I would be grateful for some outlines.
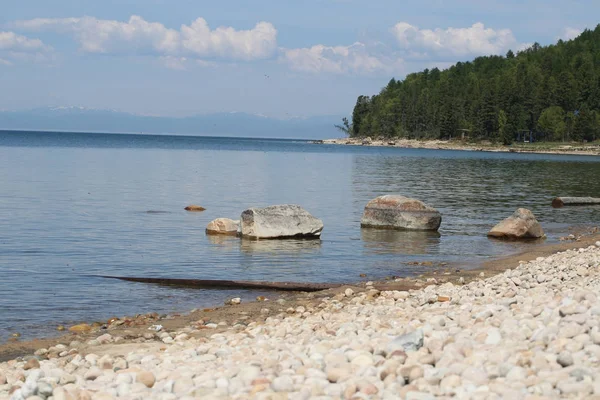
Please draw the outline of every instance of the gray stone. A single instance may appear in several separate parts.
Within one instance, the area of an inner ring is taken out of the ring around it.
[[[235,221],[231,219],[225,218],[218,218],[208,223],[206,230],[206,234],[211,235],[222,235],[235,236],[240,233],[240,220]]]
[[[301,207],[297,205],[276,205],[264,208],[251,208],[242,212],[241,217],[241,233],[243,237],[254,239],[306,238],[319,238],[323,229],[323,223]]]
[[[389,343],[386,349],[387,355],[391,354],[395,351],[399,350],[408,351],[416,351],[422,347],[424,339],[424,334],[422,329],[418,329],[418,330],[402,335],[396,338]]]
[[[574,362],[573,357],[570,352],[566,351],[562,351],[558,356],[557,359],[557,363],[564,367],[572,366]]]
[[[491,237],[505,239],[529,239],[540,238],[545,236],[543,229],[531,211],[523,208],[519,208],[512,215],[495,226],[488,232],[488,236]]]
[[[53,389],[51,385],[49,383],[43,382],[39,382],[38,385],[37,391],[39,395],[45,398],[52,396]]]
[[[370,201],[365,207],[361,222],[361,227],[366,228],[395,229],[402,230],[438,231],[442,218],[440,213],[435,209],[418,200],[398,195],[384,195],[376,198]]]

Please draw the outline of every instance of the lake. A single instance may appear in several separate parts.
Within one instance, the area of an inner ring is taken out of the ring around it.
[[[486,238],[487,230],[522,206],[532,210],[547,232],[547,242],[556,242],[569,226],[600,223],[600,207],[551,209],[550,202],[554,196],[600,196],[600,157],[566,156],[322,145],[301,141],[154,135],[0,131],[0,343],[12,332],[20,332],[25,338],[52,334],[57,325],[149,312],[176,312],[222,304],[229,297],[255,298],[257,292],[179,289],[100,278],[96,275],[320,282],[352,282],[369,279],[419,274],[424,269],[413,262],[445,262],[456,268],[470,268],[488,259],[519,251],[532,244],[505,243]],[[205,236],[206,223],[219,216],[237,219],[245,208],[288,203],[300,204],[325,223],[321,241],[252,241]],[[439,234],[360,230],[360,219],[365,204],[376,196],[394,193],[417,198],[440,210],[444,218]],[[191,213],[182,209],[192,203],[208,208],[204,213]]]

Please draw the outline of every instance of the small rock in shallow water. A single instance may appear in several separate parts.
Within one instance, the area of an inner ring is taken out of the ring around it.
[[[204,207],[196,205],[190,205],[184,208],[186,209],[184,210],[189,211],[194,211],[196,212],[203,211],[207,210]]]
[[[225,305],[237,305],[241,303],[241,298],[237,297],[229,299],[226,302],[225,300]]]
[[[240,221],[236,221],[226,218],[218,218],[210,222],[207,226],[206,230],[206,234],[211,235],[221,235],[234,236],[238,235],[240,228]]]

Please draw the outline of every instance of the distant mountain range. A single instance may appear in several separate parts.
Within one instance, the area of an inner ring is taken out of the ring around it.
[[[341,134],[333,126],[341,121],[341,116],[322,116],[302,118],[278,119],[238,112],[209,114],[184,117],[161,117],[137,115],[113,110],[78,107],[48,107],[22,111],[0,111],[0,130],[33,130],[123,133],[179,134],[184,135],[281,138],[318,139],[336,137]]]

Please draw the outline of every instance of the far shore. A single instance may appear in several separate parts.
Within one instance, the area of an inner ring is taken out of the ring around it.
[[[261,296],[255,301],[232,305],[196,310],[187,313],[159,316],[155,313],[129,317],[113,318],[103,327],[90,321],[92,329],[88,331],[63,334],[56,337],[40,338],[24,341],[11,341],[0,344],[0,363],[6,361],[34,354],[37,350],[61,344],[72,347],[76,344],[78,353],[86,354],[92,351],[98,352],[98,345],[93,339],[105,333],[109,333],[114,337],[119,337],[121,344],[130,343],[151,342],[158,339],[158,332],[154,335],[149,328],[154,325],[163,325],[163,331],[171,332],[194,327],[197,336],[207,338],[216,333],[224,332],[239,324],[246,325],[251,322],[262,323],[270,316],[280,313],[284,313],[291,308],[304,307],[314,307],[325,298],[334,298],[343,294],[346,289],[351,288],[358,293],[367,290],[365,282],[358,282],[313,293],[295,292],[274,292],[267,300]],[[439,286],[448,282],[464,284],[481,279],[491,277],[518,266],[522,263],[531,261],[567,250],[588,247],[600,240],[600,234],[578,236],[576,240],[552,244],[532,243],[531,248],[523,252],[489,260],[472,269],[457,269],[444,264],[434,265],[418,277],[408,277],[372,282],[370,287],[383,291],[402,291],[419,290],[432,285]],[[229,297],[236,297],[236,292],[232,290]],[[465,266],[470,261],[465,258]]]
[[[487,142],[472,142],[457,140],[432,140],[398,139],[342,138],[317,140],[312,143],[323,144],[365,146],[429,149],[472,151],[526,153],[568,155],[579,155],[600,156],[600,144],[598,141],[591,143],[571,143],[549,142],[525,143],[515,143],[509,146]]]

